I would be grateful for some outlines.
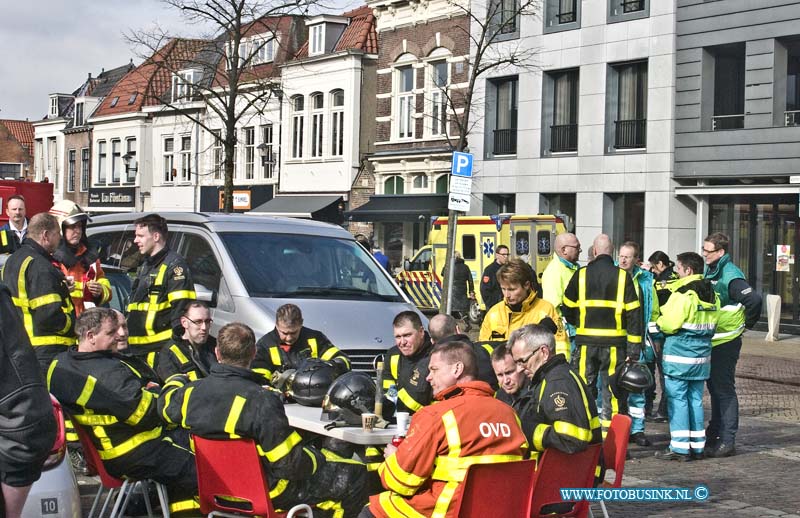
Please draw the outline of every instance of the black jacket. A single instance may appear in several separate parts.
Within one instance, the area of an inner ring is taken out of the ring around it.
[[[572,277],[565,290],[561,310],[566,320],[576,328],[576,343],[580,345],[627,346],[627,355],[631,358],[639,358],[643,333],[643,319],[641,306],[631,276],[624,270],[616,266],[609,255],[604,254],[597,257],[588,265],[579,269]],[[581,282],[585,282],[585,288],[581,289]]]
[[[425,380],[428,374],[428,365],[433,346],[427,333],[425,333],[425,342],[415,355],[407,357],[400,353],[399,349],[395,346],[388,350],[385,358],[383,371],[383,387],[387,398],[391,400],[396,397],[396,410],[412,413],[431,403],[433,397],[431,385]]]
[[[572,370],[563,355],[559,354],[549,359],[533,376],[530,389],[521,396],[515,407],[520,415],[523,429],[530,443],[532,454],[551,447],[567,453],[574,453],[582,451],[590,444],[600,443],[602,439],[601,428],[595,403],[582,379]]]
[[[453,282],[452,309],[454,311],[465,312],[469,311],[470,301],[469,295],[474,293],[474,285],[471,271],[465,263],[464,258],[455,258],[455,265]],[[441,274],[444,281],[447,275],[447,267],[444,267]]]
[[[8,288],[0,283],[0,418],[0,465],[4,466],[3,471],[26,470],[34,466],[41,466],[52,448],[56,437],[56,426],[51,401],[34,352],[30,345],[22,323],[12,303]]]
[[[493,306],[503,299],[502,291],[496,277],[497,272],[501,266],[501,265],[494,261],[486,267],[482,275],[480,287],[481,296],[484,304],[487,311]]]
[[[53,258],[41,245],[29,238],[25,238],[22,247],[9,257],[3,269],[3,280],[9,288],[18,312],[22,317],[28,337],[44,370],[53,357],[75,343],[74,333],[75,313],[64,275],[53,263]]]
[[[166,248],[153,256],[147,257],[137,272],[137,277],[133,283],[128,310],[129,343],[133,352],[142,351],[157,352],[172,338],[172,329],[179,325],[185,302],[196,298],[192,276],[184,259],[177,253]]]
[[[182,338],[183,327],[178,335],[175,329],[172,340],[162,348],[159,354],[156,371],[159,377],[165,381],[174,374],[186,374],[191,382],[209,375],[212,366],[218,363],[215,354],[216,341],[214,337],[208,336],[207,342],[198,349]]]
[[[256,345],[256,356],[252,364],[251,368],[267,380],[271,379],[272,375],[276,372],[297,368],[304,359],[311,358],[316,358],[337,363],[345,371],[350,369],[350,361],[346,354],[337,348],[323,333],[303,326],[297,340],[287,351],[283,349],[277,330],[274,329],[259,339]]]

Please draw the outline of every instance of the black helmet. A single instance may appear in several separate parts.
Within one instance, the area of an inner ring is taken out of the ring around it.
[[[654,379],[652,374],[648,367],[642,363],[636,362],[626,362],[618,369],[612,378],[611,383],[612,392],[616,394],[621,390],[631,393],[642,393],[654,386]]]
[[[376,384],[366,372],[351,371],[342,375],[333,382],[326,395],[323,404],[323,418],[332,421],[343,421],[351,425],[361,425],[361,413],[374,413],[376,392]]]
[[[336,377],[336,369],[330,363],[320,360],[314,358],[310,358],[303,361],[288,381],[288,394],[298,403],[305,406],[314,406],[319,407],[322,403],[326,393]]]

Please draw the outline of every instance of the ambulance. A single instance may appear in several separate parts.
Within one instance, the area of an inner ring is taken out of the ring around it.
[[[532,266],[540,278],[553,255],[553,243],[556,235],[567,231],[565,216],[500,214],[488,216],[464,216],[458,218],[455,250],[460,252],[472,274],[478,303],[470,310],[470,318],[475,322],[479,321],[481,310],[485,311],[480,292],[480,281],[483,270],[495,260],[495,252],[498,246],[503,245],[509,247],[510,257],[519,257]],[[448,217],[439,217],[433,220],[427,245],[421,248],[411,260],[405,261],[404,268],[397,276],[398,284],[421,311],[438,311],[442,296],[442,272],[445,262],[448,228]]]

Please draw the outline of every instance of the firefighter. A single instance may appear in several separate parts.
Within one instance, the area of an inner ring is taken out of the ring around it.
[[[429,321],[428,330],[431,342],[435,345],[449,341],[463,341],[472,345],[478,359],[479,380],[487,382],[493,389],[497,389],[497,381],[492,368],[491,356],[494,349],[492,344],[488,343],[474,343],[470,340],[469,336],[463,333],[459,321],[451,315],[445,314],[436,314]]]
[[[40,213],[31,218],[28,228],[28,234],[21,247],[8,258],[3,269],[3,280],[11,290],[14,303],[20,314],[32,346],[33,346],[42,372],[46,373],[50,363],[55,356],[75,343],[74,331],[75,313],[70,294],[73,285],[54,264],[53,254],[61,242],[61,230],[56,217],[46,213]]]
[[[48,212],[57,218],[61,226],[63,238],[59,247],[54,254],[59,267],[66,277],[74,279],[74,286],[70,294],[75,308],[76,316],[80,316],[85,307],[85,301],[95,305],[104,305],[112,299],[111,285],[104,273],[97,253],[89,249],[89,244],[86,235],[86,223],[90,219],[88,215],[80,206],[69,200],[63,200],[56,203]]]
[[[522,396],[518,406],[524,432],[531,441],[531,457],[536,458],[546,448],[555,448],[569,454],[585,450],[588,446],[602,441],[601,429],[595,403],[582,379],[573,371],[563,355],[556,352],[554,335],[547,329],[537,325],[527,325],[513,332],[508,344],[515,363],[524,369],[531,382],[531,389]]]
[[[526,394],[530,385],[530,381],[523,368],[515,363],[509,347],[505,344],[500,344],[493,352],[491,356],[492,365],[499,387],[495,395],[497,399],[506,403],[513,407],[515,410],[520,411],[519,403],[523,400],[522,396]]]
[[[166,484],[170,498],[170,512],[189,511],[198,507],[193,498],[197,491],[197,479],[193,454],[188,448],[188,435],[181,429],[165,432],[158,411],[158,388],[151,370],[140,370],[128,363],[126,358],[114,352],[119,324],[114,310],[107,308],[89,308],[82,314],[76,327],[79,337],[78,346],[57,356],[49,370],[47,380],[49,390],[61,403],[77,425],[85,428],[108,472],[117,478],[150,479]]]
[[[460,491],[466,469],[475,462],[504,462],[521,460],[529,447],[514,410],[493,397],[493,391],[489,385],[477,379],[476,357],[473,348],[467,343],[455,341],[437,345],[431,354],[427,381],[431,386],[437,403],[423,408],[413,416],[405,439],[398,447],[387,445],[385,453],[386,459],[377,470],[387,491],[370,497],[370,505],[361,512],[360,518],[410,516],[439,516],[453,518],[459,509]]]
[[[215,355],[216,340],[210,334],[212,321],[208,307],[204,302],[195,300],[187,303],[184,313],[180,320],[182,326],[173,330],[172,340],[160,350],[157,366],[157,373],[162,380],[168,379],[171,375],[180,373],[186,374],[189,380],[193,381],[208,376],[211,366],[218,362]]]
[[[419,316],[416,312],[408,310],[400,313],[393,319],[393,327],[395,342],[395,346],[387,351],[382,376],[385,398],[395,405],[396,410],[413,413],[430,403],[432,399],[431,387],[427,380],[428,372],[428,363],[433,345],[423,326]]]
[[[144,261],[137,272],[137,276],[133,284],[128,309],[129,342],[131,354],[142,357],[152,368],[156,368],[158,351],[171,340],[173,327],[180,325],[180,318],[183,313],[185,302],[196,298],[191,274],[185,260],[167,246],[168,230],[167,221],[154,213],[135,220],[135,243],[144,257]]]
[[[299,307],[293,304],[284,304],[277,309],[275,318],[276,322],[273,330],[259,339],[256,345],[256,357],[253,363],[253,370],[260,374],[268,381],[281,372],[290,369],[296,369],[304,359],[315,358],[332,362],[340,374],[350,370],[350,361],[346,354],[339,349],[321,332],[304,326],[302,313]]]
[[[612,394],[608,382],[622,362],[640,358],[643,321],[641,306],[632,280],[625,270],[615,266],[612,258],[613,246],[607,234],[600,234],[595,239],[590,253],[595,259],[585,267],[580,268],[570,281],[564,293],[562,312],[567,321],[576,327],[576,353],[572,360],[573,367],[585,381],[591,392],[592,399],[596,399],[598,374],[604,373],[604,381],[601,386],[603,406],[601,421],[604,437],[613,415],[627,412],[625,397],[619,399]]]
[[[569,359],[570,353],[569,339],[563,327],[562,320],[551,303],[540,297],[533,269],[518,257],[510,260],[497,271],[497,278],[504,295],[504,300],[486,313],[479,336],[480,341],[507,341],[511,332],[525,324],[538,324],[547,320],[555,330],[558,352]]]
[[[12,253],[18,249],[20,245],[15,235],[11,230],[6,229],[4,230],[0,230],[0,254],[8,254]]]
[[[664,369],[671,440],[668,449],[655,453],[659,459],[684,461],[703,458],[706,440],[704,425],[703,403],[704,381],[709,378],[712,363],[712,338],[721,313],[719,299],[710,281],[702,278],[703,258],[694,252],[687,252],[677,255],[677,272],[681,280],[674,282],[674,291],[662,309],[662,313],[656,323],[667,336],[664,346],[662,364]]]
[[[210,438],[251,438],[256,441],[269,480],[271,501],[276,508],[287,509],[298,503],[315,504],[317,509],[330,511],[334,517],[354,516],[367,499],[364,489],[366,474],[363,464],[351,462],[336,462],[317,449],[304,445],[302,437],[290,427],[279,394],[262,388],[260,376],[249,369],[256,352],[254,333],[248,326],[240,323],[226,324],[219,332],[216,353],[219,363],[213,366],[208,377],[190,383],[185,375],[175,375],[168,380],[159,399],[159,407],[164,420],[168,423],[185,427],[193,434]]]

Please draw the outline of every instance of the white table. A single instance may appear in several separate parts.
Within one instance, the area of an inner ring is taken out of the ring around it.
[[[345,441],[353,444],[364,445],[385,445],[390,442],[396,431],[396,425],[390,425],[385,429],[376,428],[371,432],[364,432],[360,426],[338,426],[329,430],[325,430],[326,421],[321,420],[322,409],[318,407],[310,407],[297,404],[285,404],[284,408],[290,425],[296,428]]]

